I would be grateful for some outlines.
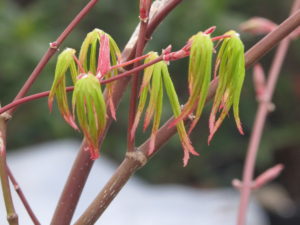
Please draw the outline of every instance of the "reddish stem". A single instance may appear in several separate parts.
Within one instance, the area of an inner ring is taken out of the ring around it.
[[[28,91],[37,78],[40,74],[51,58],[57,51],[58,48],[61,44],[67,37],[83,18],[92,8],[98,1],[99,0],[92,0],[87,3],[87,4],[76,16],[61,34],[54,43],[50,43],[50,46],[31,74],[21,89],[16,96],[14,100],[17,100],[25,96]],[[16,108],[14,108],[8,113],[12,114],[15,109],[16,111]]]
[[[134,73],[132,80],[132,84],[130,100],[129,112],[128,119],[127,142],[127,151],[130,152],[134,151],[135,141],[135,137],[131,137],[131,135],[130,135],[134,121],[135,116],[136,112],[138,94],[139,90],[139,73],[138,71]],[[144,48],[146,43],[146,34],[149,18],[148,19],[150,9],[151,1],[152,0],[141,0],[140,3],[140,28],[138,37],[136,50],[135,54],[135,58],[140,57],[143,53]],[[134,64],[134,68],[139,66],[139,62],[135,62]]]
[[[0,178],[2,190],[3,197],[7,215],[7,220],[10,225],[18,225],[18,216],[15,210],[10,187],[8,177],[7,165],[6,154],[6,129],[7,131],[6,119],[4,115],[2,115],[4,114],[0,115]]]
[[[243,179],[243,187],[241,191],[241,197],[239,207],[237,223],[239,225],[245,224],[246,216],[247,209],[251,192],[251,185],[253,181],[253,176],[256,158],[265,123],[269,110],[269,105],[271,101],[272,97],[278,78],[283,62],[287,52],[290,41],[288,37],[282,40],[276,52],[269,74],[264,93],[264,100],[260,102],[255,119],[255,120],[247,151],[246,161],[244,166]],[[292,9],[292,14],[299,8],[300,4],[300,0],[296,0]],[[278,28],[283,26],[281,25],[271,33],[275,33]],[[298,9],[297,13],[298,15],[300,14]]]
[[[284,168],[285,167],[281,164],[278,164],[274,166],[265,171],[255,179],[254,183],[254,187],[252,188],[256,189],[260,188],[268,183],[278,177]]]
[[[145,59],[147,57],[148,57],[149,54],[147,54],[139,57],[137,57],[134,59],[121,63],[111,67],[110,70],[113,70],[121,67],[125,67],[138,61]]]
[[[85,73],[85,71],[81,63],[77,57],[75,56],[77,55],[73,55],[73,59],[74,59],[79,69],[80,74],[81,73]]]
[[[26,210],[32,221],[34,225],[39,225],[41,224],[35,215],[28,202],[23,192],[15,178],[12,173],[9,167],[7,165],[7,172],[10,179],[14,187],[14,188],[18,195]]]

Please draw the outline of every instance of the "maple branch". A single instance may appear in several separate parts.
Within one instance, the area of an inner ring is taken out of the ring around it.
[[[7,115],[1,114],[0,117],[0,177],[2,188],[3,196],[7,214],[7,220],[10,225],[18,225],[18,216],[14,208],[11,192],[9,184],[7,171],[6,150],[6,127],[7,129],[6,123],[7,119]]]
[[[16,180],[10,169],[7,164],[7,170],[8,176],[12,183],[14,187],[14,188],[18,195],[26,210],[32,221],[34,225],[39,225],[41,224],[38,220],[36,216],[30,206],[20,186]]]
[[[57,224],[61,225],[65,225],[69,224],[72,218],[79,199],[81,193],[91,169],[94,162],[95,161],[91,160],[88,152],[82,150],[83,148],[82,146],[72,167],[72,169],[69,175],[66,183],[63,190],[53,217],[51,225]],[[164,1],[159,1],[162,5],[155,14],[152,21],[150,19],[149,28],[147,28],[147,35],[152,35],[152,33],[155,29],[166,16],[171,12],[173,8],[179,4],[183,0],[166,0]],[[112,96],[114,104],[117,107],[125,91],[129,81],[130,81],[130,77],[118,80],[113,86],[113,96]],[[136,39],[134,38],[129,40],[129,42],[123,51],[122,56],[123,61],[127,61],[133,57],[135,52],[136,44]],[[105,135],[109,128],[112,121],[110,114],[109,117],[105,130],[104,135],[101,137],[99,146],[101,146],[102,141]],[[62,224],[61,218],[65,219],[64,223]],[[104,93],[107,100],[107,92]],[[108,115],[110,112],[108,109]],[[146,43],[148,40],[146,38]],[[84,140],[82,145],[84,145]],[[148,30],[150,28],[152,30]]]
[[[110,179],[103,189],[76,222],[75,225],[92,225],[102,214],[117,194],[122,188],[128,180],[136,171],[138,169],[145,165],[149,158],[159,151],[162,146],[176,133],[176,126],[170,127],[169,126],[173,121],[175,117],[171,117],[158,131],[153,153],[148,156],[147,153],[149,148],[150,138],[135,151],[127,153],[126,157],[120,165],[113,176]],[[300,23],[300,11],[297,11],[297,13],[289,17],[272,32],[256,44],[249,50],[246,52],[245,57],[246,67],[249,68],[267,52],[271,50],[276,45],[285,37],[289,35],[292,31],[298,27]],[[214,79],[211,83],[207,99],[208,102],[214,97],[218,82],[218,79]]]

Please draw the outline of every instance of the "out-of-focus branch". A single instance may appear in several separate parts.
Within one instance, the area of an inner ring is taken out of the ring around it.
[[[7,214],[7,220],[10,225],[18,225],[18,216],[16,212],[15,211],[10,188],[8,178],[7,170],[6,153],[6,119],[7,121],[6,115],[1,114],[3,115],[0,115],[0,177],[2,188],[3,196]]]
[[[263,95],[260,97],[259,106],[256,115],[254,124],[247,151],[246,159],[244,167],[241,193],[241,197],[239,206],[237,222],[238,225],[244,225],[246,219],[247,209],[251,192],[251,185],[253,182],[253,176],[256,159],[257,154],[259,146],[267,116],[269,112],[272,97],[276,86],[280,71],[288,49],[290,43],[290,39],[291,38],[287,37],[283,40],[282,40],[275,54],[271,67],[267,80]],[[291,15],[299,15],[300,0],[295,0],[291,11]],[[288,28],[294,20],[290,20],[285,23]],[[271,33],[271,34],[275,32],[279,28],[283,31],[282,23],[278,28]],[[257,61],[252,59],[249,63]],[[297,18],[294,19],[297,21]],[[267,37],[271,35],[269,34]],[[293,16],[289,17],[292,18]]]
[[[32,221],[34,225],[39,225],[41,224],[38,220],[36,216],[30,206],[21,188],[16,180],[9,167],[7,165],[7,170],[8,176],[12,183],[14,187],[14,188],[18,195],[26,210]]]

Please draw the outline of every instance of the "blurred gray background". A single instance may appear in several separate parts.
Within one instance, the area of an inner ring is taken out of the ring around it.
[[[174,138],[138,174],[153,183],[178,183],[204,188],[230,186],[232,179],[241,177],[245,154],[257,106],[252,83],[252,71],[248,70],[240,104],[241,118],[245,131],[244,137],[238,134],[232,116],[227,119],[215,136],[210,146],[207,146],[209,105],[191,137],[195,147],[200,153],[201,157],[192,157],[187,168],[182,168],[182,152],[178,138]],[[49,45],[58,35],[87,1],[77,0],[0,0],[0,101],[3,106],[11,101]],[[268,118],[258,156],[256,175],[277,163],[283,163],[286,167],[283,173],[275,182],[281,186],[288,197],[292,199],[296,207],[300,205],[300,140],[299,136],[300,130],[300,81],[299,66],[300,48],[299,41],[294,41],[284,64],[274,98],[276,109]],[[253,16],[262,16],[279,23],[285,19],[289,13],[293,1],[265,0],[186,0],[171,13],[155,33],[146,50],[159,51],[171,43],[174,49],[179,49],[191,35],[216,24],[215,35],[219,35],[230,29],[239,30],[238,25]],[[9,122],[8,139],[8,149],[64,138],[75,137],[80,139],[81,135],[70,128],[59,115],[56,107],[50,115],[45,98],[21,106],[16,112],[13,119]],[[100,0],[94,9],[79,25],[60,48],[71,47],[78,50],[87,32],[97,27],[112,35],[122,50],[138,21],[138,0]],[[102,154],[109,156],[117,162],[121,161],[125,154],[128,100],[128,92],[124,97],[117,115],[117,123],[113,123],[101,150]],[[186,77],[187,59],[171,63],[170,70],[182,103],[187,99]],[[56,57],[54,56],[29,93],[50,90]],[[272,224],[299,224],[299,212],[289,216],[281,216],[267,208]],[[262,37],[254,37],[241,32],[241,37],[247,50]],[[261,62],[267,73],[274,51],[264,57]],[[141,143],[148,137],[148,133],[138,135],[137,143]],[[166,120],[172,113],[167,105],[163,115]]]

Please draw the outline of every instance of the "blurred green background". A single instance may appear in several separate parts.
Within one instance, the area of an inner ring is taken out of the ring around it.
[[[193,144],[200,153],[201,157],[192,157],[187,168],[182,168],[182,151],[178,138],[174,137],[138,174],[153,183],[183,183],[197,187],[212,187],[229,186],[232,179],[241,177],[245,154],[257,106],[252,81],[252,71],[248,69],[240,105],[241,117],[245,131],[244,137],[238,134],[232,116],[226,120],[209,146],[207,146],[209,105],[192,135]],[[64,28],[87,1],[77,0],[0,0],[0,101],[3,106],[11,101],[43,54]],[[256,175],[275,164],[281,162],[287,167],[278,181],[285,188],[298,205],[300,201],[300,175],[299,171],[300,153],[300,106],[300,87],[299,66],[300,46],[298,41],[294,41],[284,64],[274,98],[276,109],[268,118],[258,156]],[[213,25],[217,25],[216,36],[230,29],[239,30],[239,24],[254,16],[262,16],[279,23],[285,19],[289,13],[292,0],[186,0],[172,12],[156,31],[146,50],[160,51],[171,43],[174,49],[179,49],[190,36]],[[40,142],[49,141],[61,138],[81,138],[80,134],[72,130],[59,115],[56,108],[51,115],[48,110],[46,99],[41,99],[21,106],[16,112],[13,119],[9,122],[8,139],[8,148],[11,149]],[[79,48],[87,32],[97,27],[111,34],[122,50],[138,22],[138,0],[100,0],[96,6],[61,46],[61,50],[66,47]],[[108,155],[119,162],[124,157],[126,146],[127,109],[129,96],[128,92],[124,97],[117,115],[117,123],[113,123],[101,151],[104,155]],[[182,103],[187,99],[186,77],[187,59],[171,63],[170,70]],[[54,56],[30,91],[32,93],[48,90],[51,85],[56,58]],[[262,37],[254,37],[241,32],[241,37],[247,50]],[[273,56],[273,50],[260,61],[267,72]],[[141,143],[148,137],[148,133],[139,133],[136,143]],[[171,114],[170,107],[165,103],[164,118],[167,119]]]

